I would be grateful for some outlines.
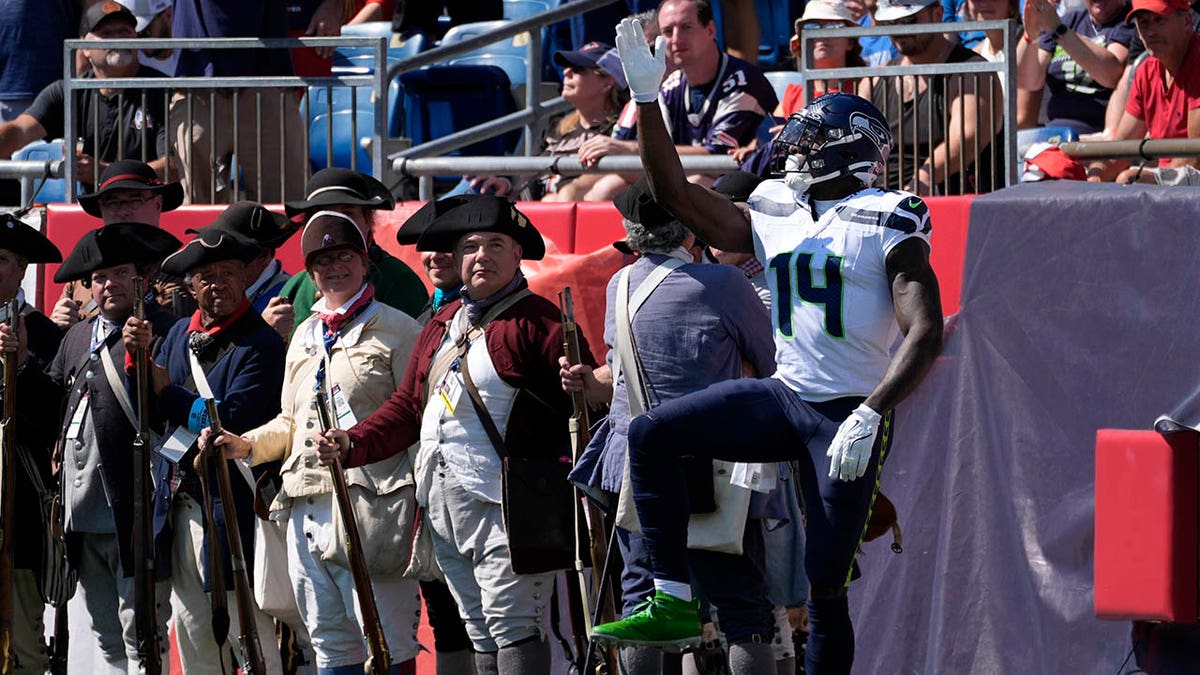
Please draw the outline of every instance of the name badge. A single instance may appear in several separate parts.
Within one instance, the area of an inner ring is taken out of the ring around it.
[[[459,373],[459,360],[456,359],[446,373],[441,383],[438,388],[438,392],[447,410],[453,415],[461,397],[462,391],[462,386]]]
[[[177,428],[160,447],[158,451],[161,456],[174,464],[178,464],[190,448],[194,445],[198,438],[198,434],[195,433],[183,426]]]
[[[331,388],[331,393],[338,429],[349,429],[357,424],[357,420],[346,398],[339,385],[333,385]]]
[[[81,398],[79,403],[76,408],[68,427],[66,438],[69,440],[75,440],[79,438],[80,433],[83,422],[86,415],[90,394],[85,393]]]

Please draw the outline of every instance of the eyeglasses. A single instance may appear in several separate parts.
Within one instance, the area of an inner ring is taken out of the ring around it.
[[[824,22],[818,21],[811,21],[802,24],[798,27],[802,30],[808,30],[831,29],[845,27],[843,23],[836,21],[828,21]]]
[[[114,197],[107,197],[99,199],[99,203],[103,208],[115,210],[122,209],[138,209],[151,199],[154,196],[150,194],[144,194],[138,195],[134,194],[123,199]]]
[[[327,267],[331,265],[336,261],[345,264],[349,263],[357,256],[354,252],[347,250],[343,250],[336,253],[321,254],[313,258],[312,265],[315,267]]]

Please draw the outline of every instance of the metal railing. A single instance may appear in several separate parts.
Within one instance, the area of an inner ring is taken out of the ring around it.
[[[1200,138],[1180,138],[1178,139],[1151,139],[1116,141],[1079,141],[1062,143],[1059,147],[1069,156],[1076,159],[1140,159],[1148,161],[1164,158],[1200,157]]]
[[[20,189],[20,205],[3,205],[6,206],[23,206],[31,204],[38,187],[39,182],[44,179],[61,178],[65,162],[61,160],[40,161],[36,160],[0,160],[0,179],[14,179],[19,181]]]
[[[493,174],[527,174],[552,173],[567,176],[576,176],[589,173],[635,173],[645,170],[641,158],[636,155],[614,155],[600,158],[594,165],[586,166],[573,156],[493,157],[458,157],[398,158],[393,161],[392,168],[399,174],[424,177],[436,175],[466,173]],[[684,155],[679,158],[686,173],[723,173],[738,169],[738,164],[731,155]]]
[[[855,80],[878,81],[881,86],[892,87],[895,80],[910,77],[930,87],[942,85],[951,78],[958,78],[961,91],[978,96],[982,93],[979,74],[995,75],[986,78],[988,100],[995,100],[998,78],[1002,78],[1005,86],[1001,88],[1004,140],[1002,173],[1005,185],[1013,185],[1017,179],[1019,158],[1016,154],[1016,60],[892,66],[856,67],[829,69],[810,68],[813,41],[822,38],[857,38],[865,36],[897,36],[996,30],[1001,30],[1007,54],[1015,54],[1020,28],[1016,20],[997,20],[954,23],[830,28],[803,31],[800,70],[805,79],[806,93],[810,101],[816,80]],[[893,124],[896,145],[898,177],[890,175],[891,168],[884,177],[885,184],[901,188],[905,169],[911,163],[911,173],[915,176],[921,163],[932,154],[932,138],[941,130],[943,140],[949,141],[951,132],[948,109],[933,110],[933,96],[927,96],[929,104],[924,115],[924,127],[920,126],[921,110],[913,110],[911,129],[905,123]],[[934,186],[948,193],[965,191],[968,178],[972,172],[977,185],[981,180],[981,154],[987,149],[983,140],[992,141],[998,128],[992,107],[981,116],[979,109],[963,112],[973,116],[976,129],[985,118],[993,138],[983,139],[977,135],[971,148],[963,151],[956,167],[947,166],[941,181]],[[900,96],[900,110],[891,110],[888,104],[880,110],[890,122],[894,115],[904,120],[904,97]],[[922,130],[931,148],[925,158],[917,155]],[[903,155],[910,135],[914,151],[911,158]],[[974,83],[969,89],[963,84],[968,75]],[[959,126],[959,141],[965,140],[964,128]],[[966,164],[967,150],[971,151],[973,162]],[[951,181],[952,174],[959,176],[958,186]],[[893,98],[887,95],[885,104]]]
[[[169,116],[161,122],[170,130],[177,117],[169,112],[173,107],[182,108],[189,130],[195,121],[191,116],[192,90],[208,90],[210,104],[218,91],[234,90],[234,109],[232,124],[235,137],[233,155],[238,158],[237,135],[237,89],[253,87],[256,109],[260,114],[255,118],[256,131],[262,132],[263,90],[277,90],[282,111],[288,105],[285,100],[289,90],[304,88],[311,86],[351,87],[356,97],[356,87],[370,87],[375,119],[371,134],[372,172],[382,176],[384,161],[381,129],[385,129],[387,113],[387,88],[384,68],[377,68],[371,75],[351,75],[314,78],[292,76],[132,78],[93,79],[74,76],[74,50],[83,48],[126,49],[288,49],[302,47],[332,47],[345,46],[374,47],[377,64],[386,63],[387,37],[329,37],[315,38],[128,39],[120,40],[68,40],[64,42],[64,127],[69,153],[83,121],[75,119],[73,97],[78,92],[113,90],[122,98],[126,91],[139,90],[144,105],[148,97],[146,90],[160,90]],[[290,135],[301,132],[290,128],[283,114],[271,123],[279,125],[281,162]],[[74,162],[67,162],[64,168],[67,201],[74,200]],[[229,166],[232,201],[238,198],[240,170],[237,164]],[[172,152],[185,154],[167,138],[167,173],[170,178]],[[308,127],[305,119],[302,143],[306,160],[309,147]],[[215,196],[218,171],[211,167],[210,194]],[[260,144],[254,151],[256,168],[264,165]],[[257,194],[264,194],[262,172],[257,172]],[[351,113],[352,135],[357,139],[357,116]],[[182,105],[174,95],[179,89],[188,92]],[[285,194],[288,188],[280,171],[280,195]],[[147,147],[148,134],[143,127],[141,140],[143,149]],[[215,150],[214,134],[207,134],[211,150]],[[217,120],[210,116],[208,129],[215,128]],[[240,165],[247,164],[244,157],[239,157]],[[307,176],[307,163],[300,187]],[[118,129],[123,128],[123,120],[118,119]],[[195,192],[199,186],[192,185],[189,192]],[[93,129],[99,123],[93,118]],[[143,160],[149,161],[144,151]]]
[[[484,46],[525,33],[530,37],[527,43],[525,101],[524,110],[407,149],[388,156],[392,161],[400,157],[425,157],[450,152],[524,126],[524,154],[528,157],[537,153],[543,123],[550,116],[570,108],[570,104],[560,97],[542,103],[539,84],[542,78],[542,41],[540,28],[613,3],[618,0],[574,0],[547,11],[515,21],[510,21],[498,28],[449,45],[443,45],[396,62],[387,68],[388,81],[402,73],[447,60],[455,56],[473,51]]]

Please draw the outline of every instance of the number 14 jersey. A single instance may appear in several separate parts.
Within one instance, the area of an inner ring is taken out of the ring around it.
[[[866,189],[849,195],[814,221],[808,197],[798,195],[780,179],[763,181],[748,200],[756,256],[763,264],[770,289],[778,378],[809,401],[819,402],[846,396],[868,396],[881,380],[890,363],[891,349],[899,335],[885,262],[889,252],[902,241],[916,237],[929,245],[930,223],[928,209],[921,199],[907,192]]]

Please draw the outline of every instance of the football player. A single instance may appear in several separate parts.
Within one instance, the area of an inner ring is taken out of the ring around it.
[[[843,92],[822,96],[791,116],[773,145],[774,163],[784,178],[764,181],[742,205],[686,180],[655,101],[664,66],[661,41],[652,55],[636,22],[626,19],[617,29],[617,44],[634,100],[639,103],[639,148],[655,198],[712,245],[728,251],[753,252],[766,268],[770,288],[778,370],[772,378],[730,380],[666,403],[630,422],[629,447],[634,497],[657,589],[642,611],[620,621],[594,627],[593,637],[601,642],[682,647],[694,643],[701,630],[696,605],[692,599],[685,553],[689,507],[679,456],[687,455],[756,462],[798,460],[798,476],[807,508],[806,572],[811,585],[806,673],[850,673],[855,643],[845,595],[855,554],[863,535],[892,433],[892,410],[918,386],[941,350],[942,316],[938,285],[929,263],[930,220],[926,204],[913,194],[872,188],[886,163],[892,140],[886,119],[866,100]]]

